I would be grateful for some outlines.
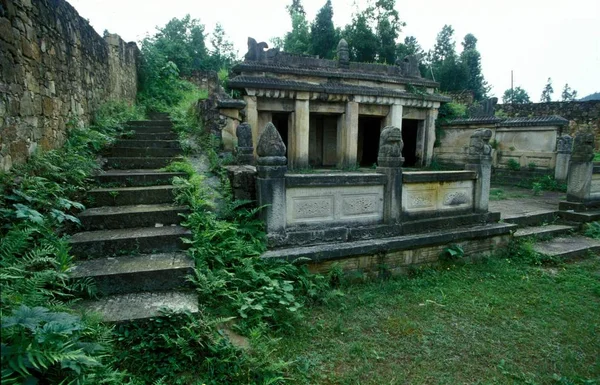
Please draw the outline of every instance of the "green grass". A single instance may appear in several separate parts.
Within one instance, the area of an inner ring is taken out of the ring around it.
[[[294,360],[293,383],[350,384],[585,384],[600,380],[600,260],[596,258],[552,268],[534,267],[514,260],[496,259],[441,271],[426,268],[413,278],[400,277],[392,280],[368,283],[344,288],[345,295],[337,305],[320,306],[308,310],[303,322],[292,332],[282,333],[277,354],[285,360]]]
[[[491,188],[490,190],[490,194],[489,198],[492,202],[493,201],[512,199],[523,198],[529,196],[519,192],[511,191],[507,191],[501,188]]]
[[[596,153],[594,155],[594,161],[600,161],[600,152]]]

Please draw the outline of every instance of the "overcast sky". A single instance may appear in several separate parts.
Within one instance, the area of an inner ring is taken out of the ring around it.
[[[564,84],[568,83],[582,97],[600,90],[600,0],[451,0],[418,0],[414,1],[396,0],[396,6],[402,20],[407,24],[401,35],[401,39],[409,35],[415,36],[426,51],[433,47],[437,34],[445,24],[453,25],[459,53],[463,36],[470,32],[477,37],[485,79],[492,85],[492,95],[500,97],[510,86],[510,73],[514,70],[514,85],[523,87],[529,94],[533,102],[537,102],[548,77],[552,78],[554,89],[553,100],[558,100]],[[101,34],[106,29],[121,36],[125,41],[139,41],[148,33],[153,34],[156,26],[163,26],[173,17],[182,17],[189,13],[206,25],[207,32],[211,32],[217,22],[221,23],[240,56],[246,52],[246,40],[249,35],[259,41],[269,41],[272,37],[283,36],[292,26],[284,6],[292,0],[167,0],[67,0]],[[363,9],[368,0],[347,1],[343,0],[332,0],[335,25],[342,27],[348,23],[356,9]],[[312,20],[326,0],[302,0],[308,19]]]

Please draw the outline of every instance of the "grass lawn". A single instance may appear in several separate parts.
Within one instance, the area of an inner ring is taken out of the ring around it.
[[[428,269],[420,271],[412,278],[401,277],[386,281],[365,283],[343,287],[344,296],[335,302],[309,309],[302,324],[293,330],[281,334],[276,353],[293,362],[292,383],[333,384],[600,384],[600,257],[593,258],[552,268],[531,266],[514,260],[490,259],[480,263],[438,270]]]

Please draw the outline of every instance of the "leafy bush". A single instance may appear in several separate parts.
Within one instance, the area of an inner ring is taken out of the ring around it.
[[[507,163],[507,168],[512,171],[520,171],[521,169],[519,162],[513,159],[509,159]]]
[[[596,239],[600,239],[600,221],[597,221],[586,224],[584,234],[589,237]]]

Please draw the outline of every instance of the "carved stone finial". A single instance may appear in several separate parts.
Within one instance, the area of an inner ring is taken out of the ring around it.
[[[349,67],[350,58],[349,55],[349,48],[348,44],[346,40],[342,38],[339,42],[337,47],[337,51],[338,63],[340,67],[347,68]]]
[[[408,77],[415,77],[420,78],[421,76],[419,65],[419,60],[417,55],[407,55],[401,62],[397,60],[396,65],[400,65],[402,75]]]
[[[470,107],[468,111],[470,117],[486,117],[495,115],[495,107],[499,98],[493,97],[484,100],[479,103],[474,105]]]
[[[560,153],[571,153],[573,144],[573,138],[568,135],[564,135],[557,138],[557,152]]]
[[[469,157],[491,157],[492,148],[489,142],[492,136],[492,131],[489,129],[485,129],[481,128],[483,129],[478,129],[471,135],[470,139],[470,143],[469,147],[468,152]]]
[[[402,154],[403,147],[402,132],[398,127],[388,126],[381,132],[379,145],[378,162],[378,167],[401,167],[404,161]]]
[[[245,55],[245,61],[256,61],[263,62],[267,60],[267,55],[265,51],[268,47],[268,44],[265,42],[256,43],[258,42],[252,37],[248,37],[248,51]]]
[[[581,163],[592,162],[594,158],[594,134],[591,132],[585,131],[580,131],[575,137],[573,143],[573,148],[572,152],[571,161],[577,162]]]
[[[286,147],[279,133],[274,125],[269,121],[259,139],[257,146],[258,164],[261,165],[271,165],[275,166],[280,165],[284,165],[287,163],[286,154]]]
[[[237,159],[240,164],[254,164],[253,148],[252,137],[252,133],[250,124],[246,123],[241,123],[236,130],[236,135],[238,140],[237,153]]]

